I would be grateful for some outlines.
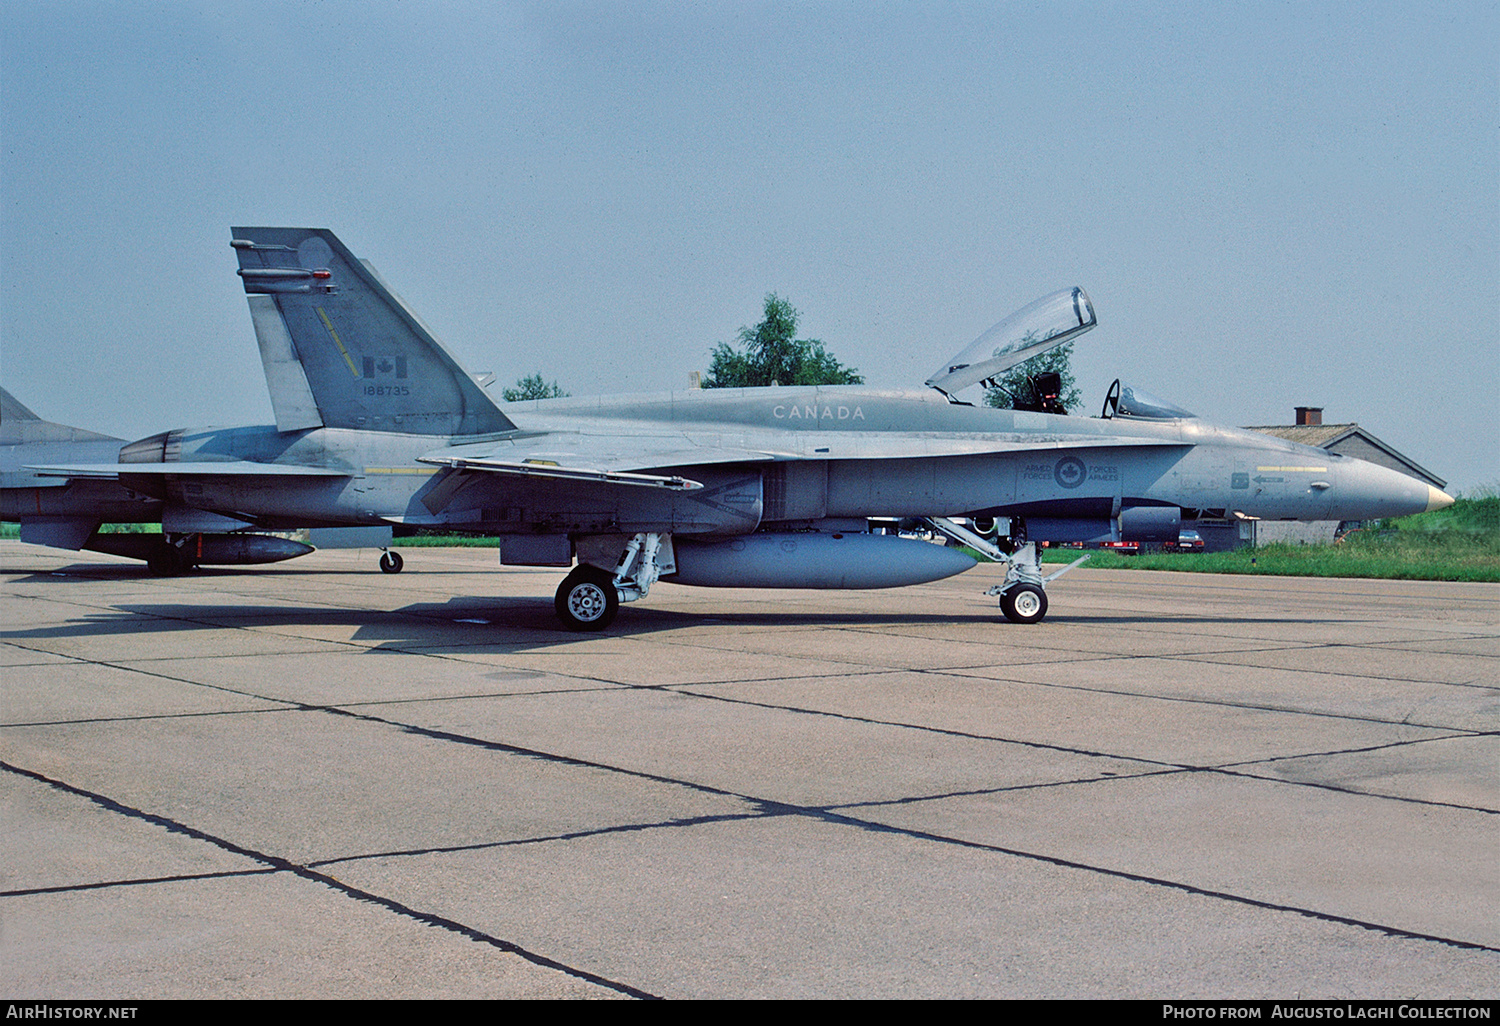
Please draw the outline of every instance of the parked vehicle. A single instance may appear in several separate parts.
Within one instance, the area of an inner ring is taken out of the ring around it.
[[[1204,540],[1196,530],[1187,529],[1180,531],[1176,540],[1148,545],[1140,541],[1128,540],[1105,542],[1099,544],[1100,549],[1123,555],[1136,555],[1149,550],[1154,551],[1158,549],[1163,552],[1202,552],[1205,548]]]
[[[1181,530],[1175,543],[1169,542],[1163,544],[1163,551],[1200,552],[1204,551],[1204,541],[1196,530]]]

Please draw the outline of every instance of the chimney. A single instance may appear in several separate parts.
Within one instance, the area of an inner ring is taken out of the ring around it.
[[[1299,426],[1320,426],[1322,422],[1322,412],[1323,408],[1298,406],[1295,410],[1295,424]]]

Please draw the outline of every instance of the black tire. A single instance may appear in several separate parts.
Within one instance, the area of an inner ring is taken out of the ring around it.
[[[400,573],[405,563],[399,553],[388,551],[381,556],[379,563],[379,567],[382,572],[390,574]]]
[[[147,564],[153,574],[159,576],[173,576],[181,574],[190,569],[191,565],[183,560],[181,552],[175,547],[164,542],[148,555]]]
[[[1031,584],[1020,584],[1004,593],[1000,599],[1001,610],[1007,619],[1016,624],[1032,624],[1040,622],[1046,615],[1048,603],[1045,592],[1041,587]]]
[[[569,629],[583,631],[597,631],[608,627],[618,613],[619,599],[612,573],[585,564],[577,567],[563,580],[556,593],[555,612]]]

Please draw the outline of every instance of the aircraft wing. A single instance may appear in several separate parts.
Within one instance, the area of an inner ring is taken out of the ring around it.
[[[523,444],[454,446],[419,456],[420,462],[466,471],[686,491],[703,487],[700,483],[680,476],[642,473],[653,469],[676,466],[770,461],[778,458],[778,453],[717,445],[695,446],[684,437],[603,438],[578,434],[568,438],[565,446],[528,447]]]
[[[918,432],[892,434],[849,431],[809,432],[788,436],[741,439],[771,443],[762,448],[723,444],[721,434],[688,432],[672,436],[601,436],[582,433],[550,438],[538,446],[536,438],[445,447],[418,457],[419,462],[465,471],[687,490],[700,485],[682,476],[653,474],[660,469],[736,463],[844,459],[906,459],[1068,448],[1183,444],[1170,438],[1124,437],[1078,432],[953,435]]]

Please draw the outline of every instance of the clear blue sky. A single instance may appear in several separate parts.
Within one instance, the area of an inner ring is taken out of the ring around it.
[[[1461,490],[1500,482],[1500,14],[1497,3],[760,3],[28,2],[0,0],[0,379],[43,416],[133,438],[177,425],[265,423],[272,418],[229,240],[231,223],[328,226],[377,268],[473,370],[494,370],[502,384],[538,370],[576,394],[679,388],[777,292],[802,311],[801,329],[880,386],[917,387],[946,358],[1008,312],[1055,288],[1080,283],[1093,295],[1101,326],[1078,343],[1074,366],[1093,413],[1116,375],[1223,424],[1289,423],[1293,405],[1323,405],[1327,422],[1357,421]]]

